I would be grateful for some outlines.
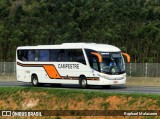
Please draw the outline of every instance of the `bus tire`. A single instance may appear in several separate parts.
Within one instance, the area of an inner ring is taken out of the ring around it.
[[[32,86],[37,87],[39,86],[39,83],[37,75],[32,75],[31,82],[32,82]]]
[[[81,88],[86,89],[84,88],[88,88],[88,86],[87,81],[85,77],[80,77],[79,82],[79,83],[81,87]]]

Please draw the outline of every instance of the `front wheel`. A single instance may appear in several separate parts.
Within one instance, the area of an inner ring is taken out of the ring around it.
[[[84,88],[88,88],[88,86],[87,81],[85,77],[79,79],[79,83],[81,87],[81,88],[86,89]]]
[[[31,79],[32,85],[32,86],[37,87],[39,86],[38,78],[35,74],[34,77],[33,75]]]

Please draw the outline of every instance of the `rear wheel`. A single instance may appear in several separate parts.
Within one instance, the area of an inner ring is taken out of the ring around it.
[[[81,77],[79,80],[79,83],[82,89],[83,88],[85,88],[83,89],[88,88],[88,86],[87,81],[85,77]]]
[[[32,86],[37,87],[39,86],[38,77],[35,75],[33,75],[31,79],[32,85]]]

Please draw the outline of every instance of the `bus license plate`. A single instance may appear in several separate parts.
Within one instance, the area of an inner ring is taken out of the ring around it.
[[[113,81],[114,84],[117,84],[119,82],[117,81]]]

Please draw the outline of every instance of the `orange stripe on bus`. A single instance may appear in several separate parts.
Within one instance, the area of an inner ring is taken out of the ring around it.
[[[24,64],[17,62],[17,65],[24,67],[43,67],[45,70],[48,76],[52,79],[63,79],[61,78],[66,79],[75,80],[79,80],[79,77],[71,76],[60,76],[60,75],[57,70],[55,66],[51,64]],[[97,77],[87,77],[87,80],[99,80],[99,78]]]
[[[43,66],[47,73],[50,78],[61,78],[61,77],[55,67],[56,66],[50,65],[43,65]]]

